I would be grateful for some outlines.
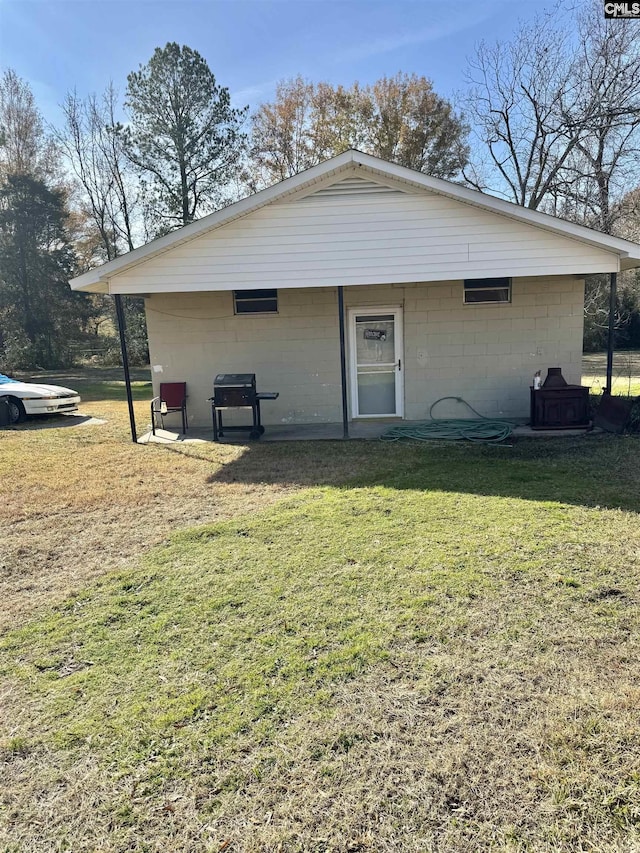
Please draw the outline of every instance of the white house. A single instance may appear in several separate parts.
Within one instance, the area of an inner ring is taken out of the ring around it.
[[[584,275],[609,273],[640,266],[640,246],[351,150],[114,260],[75,279],[70,285],[76,290],[145,297],[153,381],[187,381],[190,424],[208,425],[213,378],[220,373],[256,373],[259,388],[280,392],[278,400],[263,409],[265,423],[312,423],[371,418],[424,419],[434,401],[449,394],[461,397],[487,416],[527,416],[532,373],[559,365],[569,382],[579,383],[582,351]]]

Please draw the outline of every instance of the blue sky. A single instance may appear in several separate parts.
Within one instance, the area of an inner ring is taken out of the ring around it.
[[[357,79],[363,84],[400,71],[416,72],[432,79],[437,92],[448,97],[463,87],[466,60],[479,40],[508,39],[520,20],[529,19],[550,6],[547,0],[358,0],[139,0],[0,0],[0,67],[11,67],[30,83],[45,119],[56,124],[60,118],[59,106],[67,90],[76,88],[81,95],[102,91],[110,79],[123,92],[127,74],[148,60],[155,47],[174,40],[200,51],[221,84],[229,88],[236,106],[256,105],[273,97],[276,81],[300,74],[310,79],[349,84]]]

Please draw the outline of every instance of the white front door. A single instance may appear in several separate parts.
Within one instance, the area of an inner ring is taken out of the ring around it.
[[[352,416],[360,418],[403,416],[402,349],[402,308],[367,307],[349,309],[349,324]]]

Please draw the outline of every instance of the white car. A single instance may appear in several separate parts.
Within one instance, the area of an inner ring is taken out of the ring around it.
[[[61,386],[22,382],[0,373],[0,400],[8,400],[10,424],[20,423],[29,415],[47,415],[71,412],[77,410],[81,399],[76,391]]]

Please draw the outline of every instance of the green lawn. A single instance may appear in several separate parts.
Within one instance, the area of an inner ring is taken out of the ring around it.
[[[58,384],[72,388],[80,393],[83,403],[126,399],[126,388],[121,367],[112,367],[85,366],[62,371],[44,371],[20,374],[16,376],[24,381],[40,381]],[[153,396],[150,369],[146,367],[131,367],[130,372],[133,400],[150,401]]]
[[[531,440],[504,447],[329,442],[259,445],[233,450],[201,445],[200,459],[156,447],[128,447],[127,466],[153,464],[158,479],[166,463],[174,478],[182,472],[220,501],[258,486],[284,490],[263,506],[235,505],[225,520],[166,533],[164,543],[130,556],[120,568],[89,579],[15,623],[0,639],[0,667],[3,689],[0,849],[4,851],[452,851],[632,851],[640,848],[640,569],[640,442],[637,437],[586,436],[578,439]],[[49,453],[84,452],[78,437],[69,429]]]

